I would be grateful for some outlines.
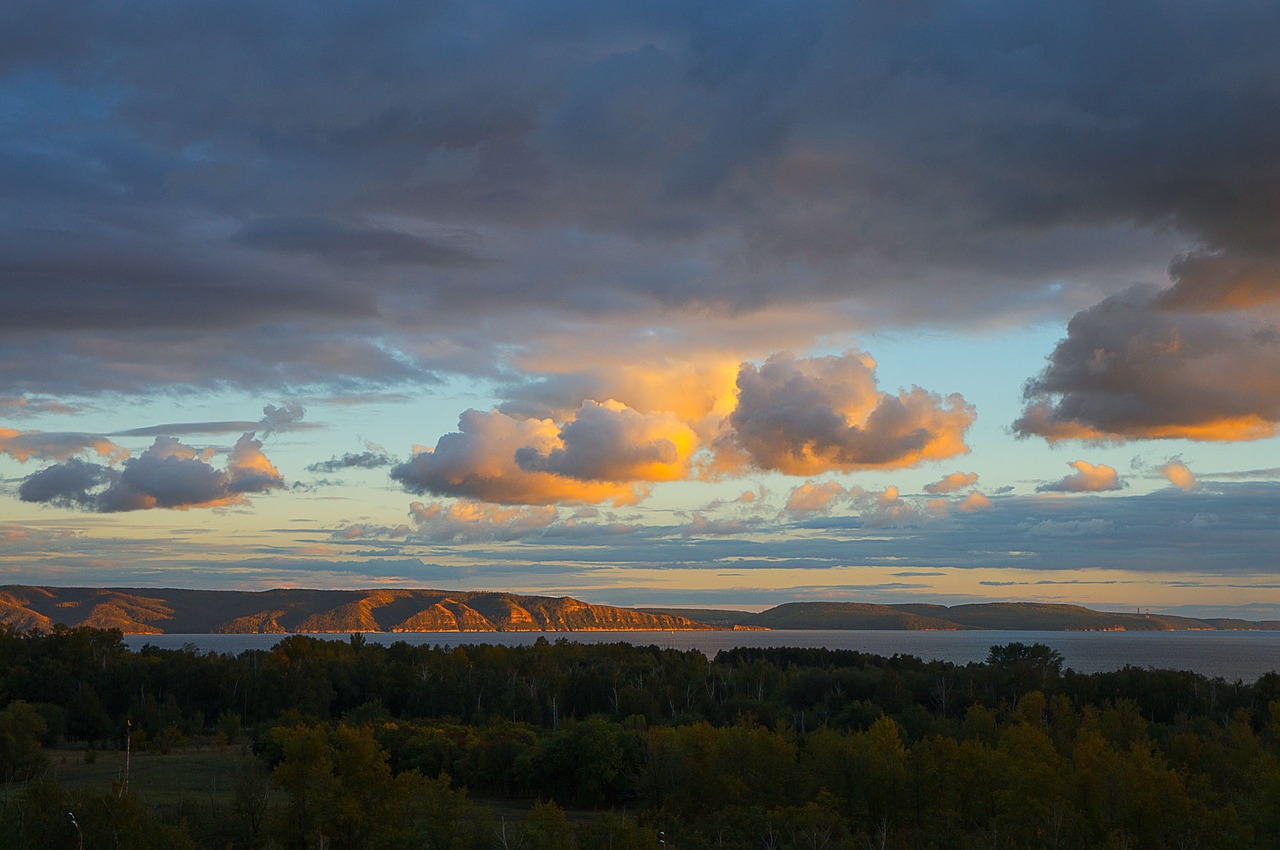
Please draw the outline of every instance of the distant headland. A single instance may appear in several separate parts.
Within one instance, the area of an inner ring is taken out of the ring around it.
[[[957,605],[814,602],[786,603],[761,612],[695,608],[626,608],[586,603],[569,597],[550,597],[494,592],[411,589],[344,590],[282,589],[259,591],[28,586],[0,586],[0,623],[16,629],[51,629],[58,625],[118,629],[127,634],[426,632],[508,632],[673,631],[725,629],[1147,631],[1204,630],[1280,630],[1280,621],[1250,621],[1217,618],[1199,619],[1164,614],[1103,612],[1075,605],[1008,602]]]

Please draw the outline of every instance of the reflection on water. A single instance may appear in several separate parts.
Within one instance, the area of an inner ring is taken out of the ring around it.
[[[1067,667],[1086,673],[1120,669],[1126,665],[1194,671],[1208,676],[1250,682],[1267,672],[1280,670],[1280,631],[1089,632],[989,631],[931,632],[922,631],[820,630],[779,630],[775,631],[701,631],[679,632],[651,631],[547,633],[365,633],[366,641],[387,644],[402,640],[412,645],[456,646],[470,644],[532,645],[540,636],[552,641],[563,639],[586,644],[619,642],[679,649],[698,649],[710,656],[723,649],[742,646],[765,647],[787,646],[850,649],[886,656],[904,654],[962,664],[984,661],[991,645],[1015,642],[1046,644],[1064,655]],[[165,649],[192,645],[198,650],[234,654],[250,649],[269,649],[281,639],[282,635],[127,635],[126,644],[135,651],[148,643]],[[315,635],[345,641],[347,634]]]

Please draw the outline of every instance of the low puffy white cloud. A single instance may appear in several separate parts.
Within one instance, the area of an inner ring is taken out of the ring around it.
[[[977,473],[965,473],[957,471],[946,476],[942,479],[925,486],[924,491],[931,494],[942,495],[948,494],[964,488],[976,485],[978,478]]]
[[[798,475],[875,468],[901,468],[924,461],[949,458],[968,451],[963,435],[975,419],[975,409],[956,394],[944,398],[916,387],[891,395],[877,390],[873,359],[863,354],[852,352],[839,356],[800,358],[788,353],[773,354],[761,367],[744,363],[738,375],[739,400],[728,421],[731,430],[726,438],[755,467]]]
[[[1037,487],[1037,492],[1066,493],[1080,493],[1113,491],[1122,489],[1125,485],[1120,479],[1116,469],[1102,464],[1095,465],[1082,460],[1077,460],[1067,464],[1076,470],[1075,474],[1069,475],[1057,481],[1044,484]]]
[[[141,454],[123,461],[119,467],[101,465],[74,457],[34,473],[23,480],[19,488],[19,497],[25,501],[100,512],[116,512],[162,508],[181,509],[222,506],[243,503],[245,493],[261,493],[284,487],[284,479],[261,451],[261,443],[246,432],[229,453],[225,471],[209,465],[209,452],[201,453],[171,437],[157,437],[153,445]]]
[[[1157,468],[1157,472],[1164,476],[1173,486],[1177,487],[1185,492],[1189,492],[1199,487],[1199,481],[1186,464],[1179,459],[1173,458]]]

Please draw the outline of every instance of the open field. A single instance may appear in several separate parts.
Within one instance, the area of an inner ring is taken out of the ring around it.
[[[155,751],[135,751],[130,756],[128,786],[150,804],[168,806],[198,799],[228,802],[243,772],[259,767],[246,742],[223,746],[211,742],[175,749],[166,754]],[[121,781],[125,773],[125,754],[123,750],[101,750],[87,751],[83,748],[61,748],[46,751],[53,777],[60,785],[69,789],[90,788],[108,788]]]
[[[231,802],[237,783],[242,781],[247,770],[265,770],[249,749],[247,739],[225,746],[210,740],[166,752],[137,750],[130,755],[129,788],[151,805],[168,809],[182,808],[194,805],[223,805]],[[66,789],[108,789],[121,781],[125,771],[125,754],[123,750],[92,750],[76,747],[46,750],[53,778]],[[475,802],[492,811],[495,819],[505,819],[508,823],[524,821],[535,801],[531,799],[507,799],[473,796]],[[585,810],[567,809],[565,813],[570,822],[582,823],[596,820],[600,813]],[[272,791],[272,802],[280,802],[279,792]],[[92,752],[91,761],[86,760],[86,752]]]

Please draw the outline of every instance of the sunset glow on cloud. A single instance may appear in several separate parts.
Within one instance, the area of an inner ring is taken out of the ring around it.
[[[146,11],[92,0],[69,15],[54,4],[4,18],[9,53],[0,64],[0,289],[0,567],[12,582],[217,587],[431,585],[590,595],[593,602],[726,605],[823,597],[937,601],[1005,598],[1280,611],[1272,518],[1280,508],[1280,121],[1279,8],[1171,2],[1158,10],[1126,4],[700,4],[687,7],[369,0],[358,8],[267,0],[250,8],[167,5]]]
[[[738,403],[729,418],[730,438],[754,466],[795,475],[809,475],[827,471],[906,467],[925,461],[945,459],[968,451],[963,434],[974,419],[974,410],[957,394],[944,399],[917,387],[892,395],[877,391],[873,363],[867,356],[852,353],[837,357],[801,359],[788,354],[774,355],[759,368],[745,363],[738,377]]]
[[[1200,483],[1187,465],[1180,460],[1174,459],[1160,466],[1157,471],[1162,475],[1174,486],[1186,492],[1190,492],[1199,487]]]
[[[1082,460],[1077,460],[1067,464],[1076,470],[1075,474],[1069,475],[1057,481],[1039,486],[1037,490],[1041,492],[1080,493],[1102,492],[1122,489],[1124,485],[1114,468],[1101,464],[1094,465]]]

